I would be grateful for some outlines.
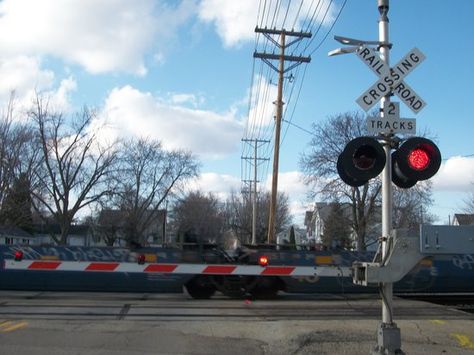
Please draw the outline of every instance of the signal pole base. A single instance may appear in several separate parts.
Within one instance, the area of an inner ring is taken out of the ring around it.
[[[374,349],[371,354],[374,355],[402,355],[406,354],[401,350],[401,335],[400,330],[395,323],[380,323],[379,327],[377,331],[377,336],[378,344]]]

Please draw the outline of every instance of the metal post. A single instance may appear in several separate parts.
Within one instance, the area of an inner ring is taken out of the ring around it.
[[[252,214],[252,245],[256,245],[257,244],[256,239],[256,233],[257,211],[257,148],[258,142],[259,141],[255,140],[254,151],[254,178],[253,193]]]
[[[382,298],[382,322],[379,327],[378,332],[378,343],[374,353],[379,354],[402,354],[400,330],[393,321],[393,283],[383,283],[380,287]],[[386,260],[390,252],[392,223],[392,181],[391,144],[393,135],[387,134],[383,143],[386,156],[386,164],[382,173],[382,263]],[[390,61],[389,52],[390,48],[389,41],[389,21],[388,17],[389,5],[389,0],[377,0],[378,8],[380,14],[379,25],[380,56],[382,61],[390,68]],[[386,103],[390,102],[390,94],[381,99],[381,115],[384,116],[383,109]]]

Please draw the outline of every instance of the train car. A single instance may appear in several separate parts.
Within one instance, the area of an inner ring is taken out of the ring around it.
[[[252,296],[258,298],[275,297],[279,291],[291,293],[356,293],[377,292],[377,285],[365,286],[354,284],[352,280],[354,262],[372,262],[376,256],[372,251],[363,253],[343,250],[333,251],[281,250],[275,248],[242,248],[228,252],[214,245],[197,246],[193,248],[138,248],[134,249],[106,247],[12,246],[0,246],[0,289],[55,291],[99,291],[172,293],[186,291],[194,298],[208,298],[218,291],[232,297]],[[466,246],[463,253],[443,253],[437,252],[420,254],[420,261],[399,281],[394,284],[394,294],[474,294],[474,241],[474,226],[464,230]],[[460,230],[442,228],[444,234]]]

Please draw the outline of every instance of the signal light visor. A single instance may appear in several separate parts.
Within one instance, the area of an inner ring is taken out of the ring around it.
[[[441,154],[437,146],[431,140],[421,137],[413,137],[408,139],[402,144],[398,150],[392,153],[392,182],[402,188],[408,188],[414,185],[417,181],[426,180],[435,175],[441,164]]]

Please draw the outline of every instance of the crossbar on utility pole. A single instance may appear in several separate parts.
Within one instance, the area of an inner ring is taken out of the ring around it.
[[[285,49],[304,38],[310,38],[312,33],[270,29],[262,29],[257,27],[254,32],[262,33],[280,48],[279,56],[273,53],[254,53],[254,58],[260,58],[278,73],[278,92],[277,99],[275,103],[277,107],[275,119],[275,135],[273,163],[272,182],[272,187],[270,205],[267,242],[270,244],[275,242],[275,221],[277,196],[279,161],[279,156],[281,125],[283,110],[283,86],[284,74],[298,65],[302,63],[308,63],[311,59],[310,57],[296,56],[290,56],[285,54]],[[297,37],[293,41],[286,43],[286,36]],[[280,35],[280,42],[275,41],[271,36],[274,35]],[[278,68],[271,63],[270,60],[279,60]],[[285,69],[285,61],[293,62],[294,63]]]

